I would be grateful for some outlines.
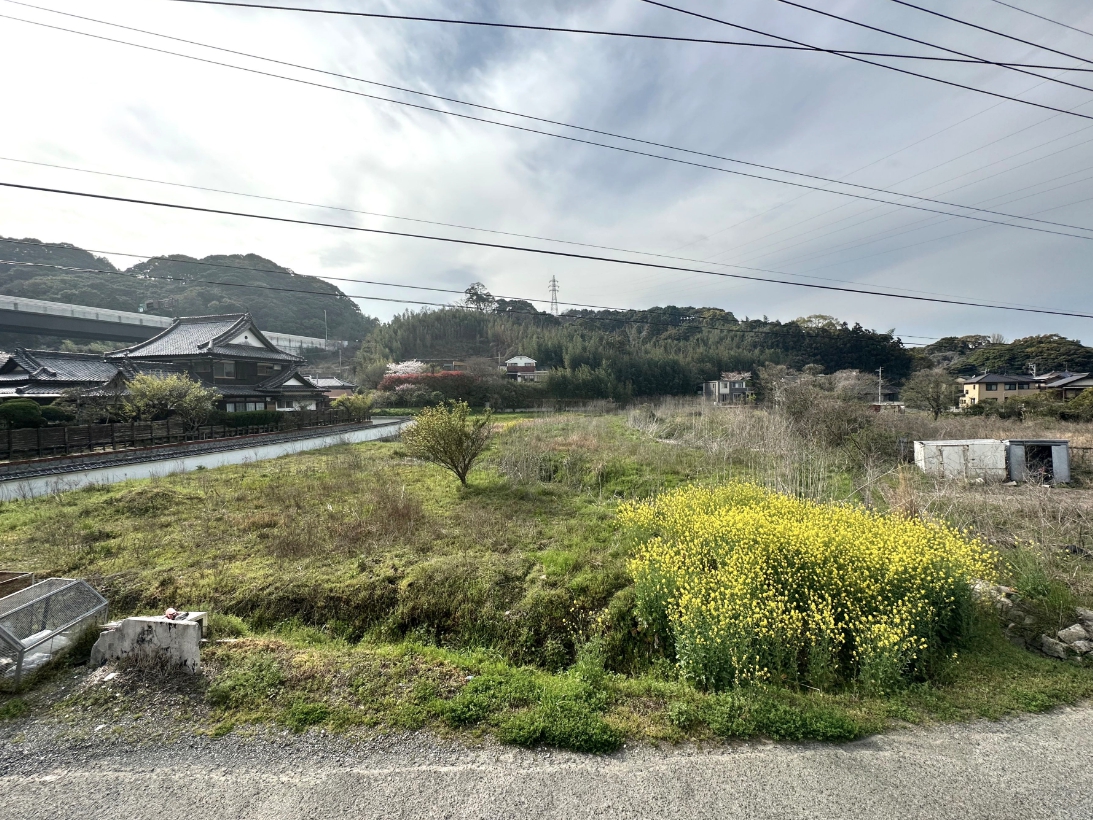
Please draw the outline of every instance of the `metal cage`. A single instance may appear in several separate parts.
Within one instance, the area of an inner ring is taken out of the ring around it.
[[[71,646],[85,630],[106,620],[108,605],[107,600],[84,581],[75,579],[49,578],[0,599],[0,679],[18,686],[24,675],[31,673]]]

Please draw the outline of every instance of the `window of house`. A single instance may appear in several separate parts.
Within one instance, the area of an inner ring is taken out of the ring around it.
[[[998,386],[997,383],[990,383],[985,385],[986,391],[997,391]]]
[[[732,384],[733,388],[741,389],[745,387],[745,383],[741,381],[737,381]]]
[[[274,371],[274,365],[267,363],[259,363],[257,366],[257,376],[270,376]]]
[[[236,411],[236,407],[235,403],[229,402],[225,404],[225,411],[231,413]]]
[[[204,359],[200,359],[193,362],[193,370],[198,373],[212,373],[212,362]]]
[[[1025,390],[1029,389],[1029,385],[1026,383],[1022,383],[1018,385],[1018,389],[1021,390]]]
[[[1017,384],[1015,383],[1006,383],[1005,386],[1005,390],[1007,391],[1016,390],[1017,388]]]
[[[214,378],[233,379],[236,377],[234,361],[216,361],[214,364]]]

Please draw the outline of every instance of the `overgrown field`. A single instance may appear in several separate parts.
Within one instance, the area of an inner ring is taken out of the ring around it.
[[[1035,656],[1006,642],[993,615],[972,613],[947,653],[931,657],[930,671],[872,687],[849,673],[818,687],[810,676],[703,682],[680,667],[666,635],[639,617],[632,562],[643,538],[618,522],[619,506],[683,487],[746,480],[804,498],[850,502],[972,529],[1002,555],[990,569],[1020,590],[1049,627],[1076,604],[1093,605],[1093,562],[1060,546],[1093,548],[1089,489],[942,487],[905,472],[879,443],[877,460],[867,462],[851,442],[833,442],[766,412],[733,413],[678,404],[607,416],[559,415],[508,423],[467,489],[440,469],[407,459],[396,442],[347,446],[264,462],[0,505],[0,567],[87,578],[108,595],[115,616],[180,607],[213,611],[214,640],[203,653],[208,668],[188,721],[198,730],[222,733],[253,722],[276,722],[296,731],[318,725],[333,730],[427,728],[437,732],[492,733],[507,742],[608,752],[624,740],[735,737],[849,739],[901,722],[959,719],[1040,709],[1093,696],[1093,671]],[[37,687],[8,702],[7,711],[56,714],[98,708],[91,689],[50,701]]]

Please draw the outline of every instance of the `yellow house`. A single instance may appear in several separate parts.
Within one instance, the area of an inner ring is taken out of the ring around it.
[[[1027,397],[1030,391],[1038,390],[1039,385],[1036,380],[1028,376],[1004,374],[985,374],[963,380],[963,392],[959,401],[960,408],[964,408],[985,402],[1003,403],[1008,400]]]

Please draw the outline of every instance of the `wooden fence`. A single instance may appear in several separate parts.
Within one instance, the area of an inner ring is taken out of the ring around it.
[[[0,431],[0,460],[22,460],[51,457],[77,453],[117,450],[285,431],[342,424],[368,419],[354,419],[344,410],[308,411],[280,412],[276,424],[242,426],[210,425],[187,429],[181,421],[173,418],[165,421],[56,426]]]

